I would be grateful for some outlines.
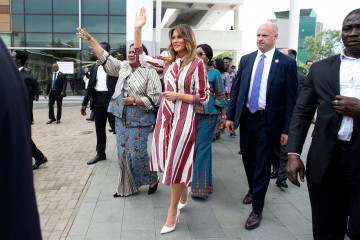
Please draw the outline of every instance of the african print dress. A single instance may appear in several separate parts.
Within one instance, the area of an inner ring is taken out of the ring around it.
[[[212,161],[211,142],[220,109],[226,107],[228,103],[228,99],[226,98],[222,78],[220,72],[212,67],[208,67],[206,70],[210,87],[210,96],[208,104],[204,107],[200,106],[196,106],[197,131],[195,153],[195,158],[193,172],[193,182],[191,190],[191,196],[203,198],[207,198],[209,194],[213,192],[212,175]]]
[[[109,104],[108,111],[115,116],[116,136],[118,159],[120,167],[117,190],[117,194],[121,196],[128,196],[137,193],[140,186],[145,185],[149,185],[157,181],[157,173],[149,170],[149,156],[147,152],[147,145],[148,137],[151,127],[155,122],[155,114],[151,111],[152,105],[148,98],[151,98],[155,105],[159,105],[161,97],[161,84],[156,71],[152,69],[138,68],[133,72],[127,61],[120,61],[110,56],[104,51],[103,57],[99,60],[100,64],[105,62],[104,67],[105,71],[110,75],[119,77],[116,85],[115,92]],[[122,101],[124,95],[129,97],[141,99],[145,106],[124,105]]]
[[[187,186],[191,186],[195,148],[196,134],[195,104],[202,105],[206,105],[209,99],[208,84],[202,60],[194,58],[192,62],[185,66],[182,66],[182,59],[177,57],[175,61],[169,64],[165,64],[164,58],[153,58],[143,54],[142,48],[135,48],[135,54],[137,59],[143,67],[159,69],[163,69],[163,78],[166,91],[178,92],[193,95],[193,105],[179,100],[173,101],[169,101],[164,98],[161,101],[153,137],[150,159],[150,170],[154,171],[163,172],[162,183],[168,185],[175,183],[186,183]]]

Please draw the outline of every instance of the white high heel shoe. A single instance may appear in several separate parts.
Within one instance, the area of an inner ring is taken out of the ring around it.
[[[175,230],[176,224],[179,220],[180,210],[178,209],[177,211],[176,220],[173,226],[169,228],[170,227],[167,227],[164,225],[160,233],[163,234],[165,234],[171,232]]]
[[[191,192],[191,188],[189,186],[188,188],[188,194],[186,203],[184,203],[184,204],[179,201],[178,205],[178,209],[180,210],[187,206],[190,192]]]

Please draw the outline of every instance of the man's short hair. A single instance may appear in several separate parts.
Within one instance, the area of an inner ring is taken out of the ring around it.
[[[305,64],[306,66],[308,62],[314,62],[311,60],[307,60]]]
[[[110,53],[110,48],[111,50],[110,44],[106,42],[100,42],[102,43],[98,43],[103,47],[103,49],[109,53]]]
[[[356,9],[350,12],[345,18],[345,19],[352,15],[356,14],[360,14],[360,8],[359,8],[357,9]]]
[[[289,56],[295,59],[296,60],[297,55],[297,51],[293,49],[288,49],[289,53]]]
[[[19,51],[18,50],[14,51],[16,54],[16,59],[20,59],[21,61],[21,65],[23,66],[25,65],[28,58],[28,56],[26,52],[23,51]]]
[[[224,57],[223,60],[229,60],[231,63],[232,59],[233,58],[228,57]]]

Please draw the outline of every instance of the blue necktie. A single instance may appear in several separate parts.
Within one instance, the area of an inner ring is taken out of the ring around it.
[[[53,82],[52,89],[55,90],[56,74],[56,71],[54,74]]]
[[[257,66],[255,73],[250,98],[249,105],[249,109],[251,113],[255,113],[258,109],[258,104],[260,92],[260,88],[262,75],[264,66],[264,60],[265,56],[266,55],[262,54]]]

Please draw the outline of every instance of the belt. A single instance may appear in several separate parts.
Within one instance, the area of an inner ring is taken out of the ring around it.
[[[256,115],[263,115],[265,113],[265,109],[259,110],[255,111],[257,112],[251,113],[250,111],[247,107],[246,109],[248,110],[249,114]]]
[[[339,140],[337,138],[336,143],[337,148],[341,149],[341,150],[345,151],[349,150],[350,146],[350,142],[349,141],[345,141]]]
[[[108,94],[108,91],[96,91],[97,94]]]

